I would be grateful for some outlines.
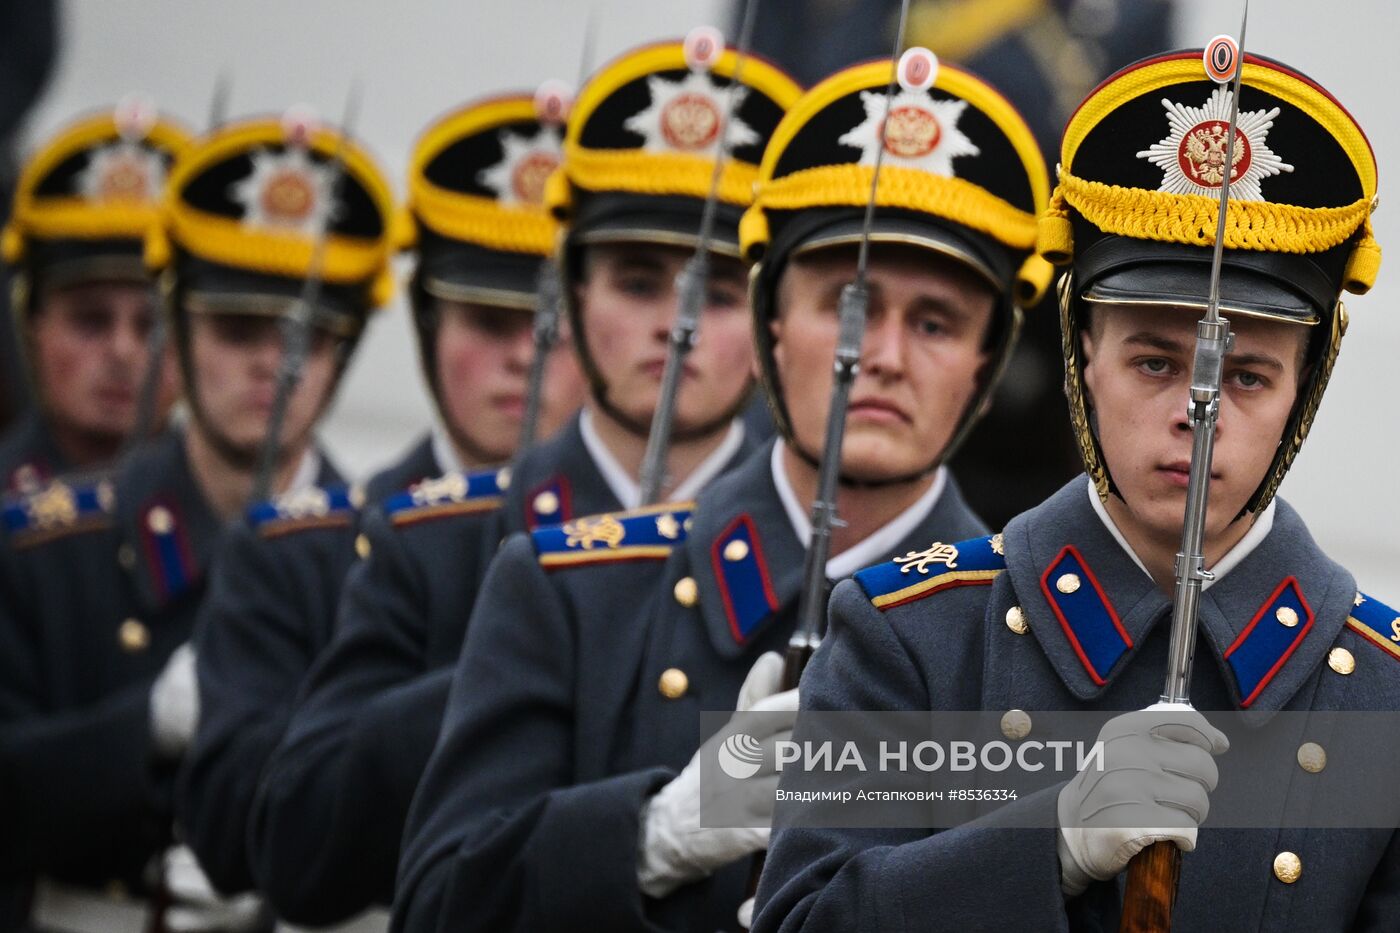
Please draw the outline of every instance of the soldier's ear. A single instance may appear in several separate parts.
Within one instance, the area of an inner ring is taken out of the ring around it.
[[[1085,327],[1079,330],[1080,352],[1080,370],[1086,404],[1091,410],[1094,406],[1094,398],[1093,385],[1095,377],[1095,371],[1092,365],[1096,355],[1096,344],[1091,327]]]

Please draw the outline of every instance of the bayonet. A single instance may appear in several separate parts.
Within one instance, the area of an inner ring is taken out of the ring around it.
[[[735,62],[728,86],[724,113],[719,128],[716,156],[709,188],[702,212],[695,251],[677,278],[678,307],[668,339],[668,349],[657,402],[639,475],[642,504],[658,502],[666,483],[666,471],[680,382],[687,356],[695,346],[710,270],[710,253],[720,188],[726,161],[730,153],[731,122],[737,108],[745,96],[741,78],[749,53],[759,0],[747,0],[737,45]],[[688,35],[686,44],[694,70],[712,67],[724,50],[717,30],[701,27]]]
[[[334,210],[319,212],[312,238],[312,250],[307,272],[300,294],[290,313],[283,318],[283,350],[272,408],[262,446],[253,491],[253,502],[263,501],[269,497],[280,450],[280,437],[290,399],[299,381],[308,352],[322,291],[325,254]],[[360,101],[360,87],[357,80],[351,85],[333,152],[326,187],[327,196],[333,200],[342,179],[346,157]],[[305,146],[312,148],[314,127],[306,127]]]
[[[154,429],[158,394],[164,370],[164,355],[168,337],[165,315],[157,301],[157,311],[153,316],[146,343],[147,361],[140,388],[135,422],[123,445],[123,453],[144,442]],[[225,69],[217,76],[211,99],[208,118],[207,131],[211,132],[225,121],[231,89],[231,77]]]
[[[786,648],[782,690],[794,689],[824,635],[828,600],[826,566],[830,556],[832,530],[840,525],[836,497],[850,393],[858,373],[869,303],[867,268],[880,177],[887,140],[888,115],[899,83],[909,74],[920,87],[931,86],[936,76],[937,58],[926,49],[913,49],[901,56],[910,0],[902,0],[891,60],[891,72],[885,95],[885,111],[864,214],[854,279],[843,287],[838,303],[838,331],[833,378],[822,456],[819,462],[817,489],[810,516],[811,529],[806,551],[802,587],[799,595],[798,622]],[[756,854],[750,874],[749,896],[755,895],[767,853]]]
[[[1190,685],[1198,627],[1200,596],[1204,585],[1214,577],[1205,566],[1204,543],[1210,481],[1224,362],[1234,343],[1229,321],[1220,315],[1220,283],[1236,142],[1248,4],[1245,0],[1238,41],[1226,36],[1215,37],[1207,47],[1202,60],[1208,76],[1219,84],[1231,83],[1230,110],[1205,315],[1198,323],[1187,414],[1194,434],[1180,549],[1175,562],[1176,578],[1166,676],[1160,703],[1190,709]],[[1140,852],[1129,862],[1119,933],[1167,933],[1171,927],[1172,910],[1177,890],[1181,853],[1174,843],[1159,841]]]
[[[515,456],[517,461],[537,438],[543,399],[544,378],[549,357],[558,340],[563,296],[565,285],[557,259],[550,255],[541,264],[537,278],[536,305],[533,321],[533,351],[520,437]],[[585,28],[577,82],[571,90],[560,81],[545,82],[536,94],[536,111],[541,122],[557,125],[562,133],[571,107],[574,89],[582,87],[590,69],[597,29],[597,9],[590,8]]]

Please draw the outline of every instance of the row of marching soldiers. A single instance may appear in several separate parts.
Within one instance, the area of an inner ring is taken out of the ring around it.
[[[706,58],[679,41],[633,50],[592,74],[567,112],[516,93],[469,105],[430,126],[413,152],[406,210],[360,145],[305,120],[236,120],[196,138],[139,107],[74,123],[28,162],[3,242],[41,408],[5,445],[7,498],[0,558],[0,881],[5,930],[245,930],[340,923],[378,906],[399,930],[1096,929],[1113,924],[1127,859],[1157,838],[1185,848],[1177,929],[1370,930],[1400,909],[1400,851],[1393,831],[1197,831],[1227,738],[1190,711],[1165,735],[1116,718],[1107,766],[1125,780],[1077,780],[1015,806],[1046,808],[1044,830],[767,830],[778,779],[771,756],[739,792],[756,828],[701,827],[702,710],[768,711],[762,748],[790,735],[802,709],[1142,709],[1160,686],[1192,438],[1184,415],[1196,318],[1205,300],[1230,92],[1207,78],[1198,49],[1129,66],[1092,92],[1065,129],[1056,188],[1024,120],[994,88],[952,63],[933,64],[928,83],[892,89],[889,60],[845,69],[804,92],[774,66],[732,50]],[[1310,428],[1347,324],[1341,291],[1365,292],[1377,275],[1375,158],[1355,121],[1311,79],[1262,57],[1245,64],[1221,293],[1237,335],[1226,365],[1204,553],[1216,576],[1204,599],[1193,696],[1199,709],[1396,709],[1400,686],[1390,611],[1323,553],[1276,490]],[[1087,473],[991,536],[943,464],[990,401],[1022,321],[1050,284],[1058,266],[1069,409]],[[416,261],[407,289],[438,426],[364,487],[348,487],[313,436],[371,314],[392,292],[391,260],[405,248]],[[794,632],[833,376],[839,303],[868,235],[868,316],[845,424],[829,561],[830,629],[797,688],[779,656]],[[643,502],[639,481],[683,271],[698,247],[708,251],[697,342],[684,360],[660,502]],[[311,326],[274,447],[271,500],[248,505],[277,394],[289,318]],[[1070,832],[1143,786],[1155,788],[1140,831]],[[534,331],[556,276],[564,309],[553,345]],[[757,380],[776,436],[745,408]],[[297,316],[309,275],[320,279],[310,316]],[[537,395],[527,390],[534,354],[548,354]],[[772,844],[755,899],[750,866]],[[527,408],[539,440],[519,448]],[[177,390],[187,417],[166,424]]]

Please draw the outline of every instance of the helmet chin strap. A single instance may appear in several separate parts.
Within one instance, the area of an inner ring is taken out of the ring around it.
[[[260,449],[260,441],[240,446],[227,433],[216,427],[206,415],[198,399],[198,390],[193,381],[187,378],[189,389],[186,394],[194,429],[198,430],[217,456],[230,466],[252,474],[257,466]],[[279,446],[277,453],[277,466],[285,464],[285,448]]]
[[[750,379],[750,391],[746,392],[722,413],[696,426],[688,427],[678,424],[672,428],[671,435],[673,441],[682,443],[698,440],[724,430],[742,411],[752,397],[753,384]],[[651,418],[644,421],[624,413],[608,399],[609,392],[606,384],[596,384],[590,379],[591,396],[598,408],[631,434],[645,440],[649,439],[651,431]]]

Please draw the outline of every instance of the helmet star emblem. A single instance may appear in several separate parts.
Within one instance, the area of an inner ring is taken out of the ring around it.
[[[1192,194],[1216,197],[1225,178],[1225,161],[1232,93],[1227,87],[1215,89],[1203,107],[1191,107],[1163,99],[1170,130],[1165,138],[1137,155],[1162,169],[1164,176],[1160,191],[1178,194]],[[1270,110],[1240,111],[1237,117],[1236,139],[1230,167],[1230,197],[1240,200],[1264,201],[1261,180],[1295,169],[1269,148],[1266,137],[1281,109],[1276,107]]]
[[[546,178],[559,166],[562,157],[561,144],[557,130],[551,127],[541,127],[536,133],[528,135],[506,130],[499,134],[504,156],[501,161],[479,172],[477,178],[478,183],[494,192],[502,206],[543,204]]]
[[[655,75],[646,78],[651,104],[623,122],[624,128],[644,138],[643,150],[655,152],[679,152],[702,156],[718,155],[721,125],[725,124],[724,131],[729,149],[760,142],[761,136],[738,116],[738,112],[748,91],[744,86],[719,88],[708,73],[691,72],[678,82]],[[728,106],[731,92],[736,96],[732,106]]]
[[[888,129],[881,130],[886,121],[886,98],[883,93],[862,91],[861,100],[865,113],[865,121],[838,138],[839,143],[862,151],[859,164],[874,167],[883,139],[886,164],[915,169],[946,177],[955,177],[954,159],[980,155],[980,149],[957,125],[968,104],[966,100],[936,100],[925,90],[903,90],[888,102]]]
[[[252,170],[250,175],[230,186],[230,197],[244,208],[243,222],[246,226],[279,229],[313,236],[335,218],[339,210],[332,197],[333,173],[329,166],[315,164],[304,149],[295,147],[281,153],[265,150],[252,153]]]

